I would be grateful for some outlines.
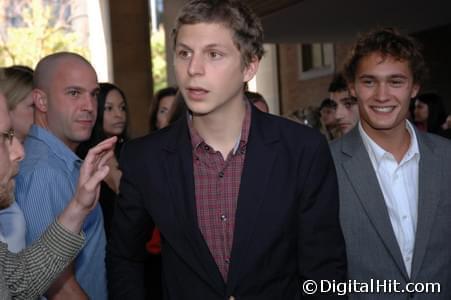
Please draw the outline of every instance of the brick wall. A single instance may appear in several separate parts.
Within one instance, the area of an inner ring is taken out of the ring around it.
[[[299,68],[297,52],[297,44],[279,44],[279,66],[281,102],[281,114],[285,115],[301,107],[305,107],[311,105],[318,106],[322,100],[328,97],[327,89],[332,79],[333,75],[329,75],[307,80],[299,80]],[[337,43],[335,46],[335,72],[341,70],[344,61],[348,53],[351,43]]]

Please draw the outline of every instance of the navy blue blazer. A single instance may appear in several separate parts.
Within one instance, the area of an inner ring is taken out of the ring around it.
[[[182,118],[171,126],[148,136],[131,141],[125,145],[119,162],[123,173],[120,186],[120,193],[113,220],[112,233],[108,254],[109,295],[114,299],[145,299],[145,288],[143,262],[145,258],[145,244],[154,225],[158,226],[162,236],[162,273],[164,299],[226,299],[232,295],[237,299],[303,299],[301,285],[307,279],[319,280],[324,279],[342,281],[346,279],[346,259],[344,242],[338,219],[338,190],[335,170],[327,142],[321,134],[310,128],[279,117],[261,112],[253,107],[251,117],[251,124],[237,205],[235,231],[227,283],[222,278],[218,268],[198,227],[196,214],[193,172],[192,149],[186,118]]]

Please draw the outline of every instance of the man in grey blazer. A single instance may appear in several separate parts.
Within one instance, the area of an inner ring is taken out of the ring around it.
[[[418,45],[414,40],[391,29],[383,29],[367,33],[358,39],[345,66],[345,72],[352,95],[357,98],[361,120],[353,130],[331,145],[339,182],[340,204],[340,220],[346,243],[349,279],[355,284],[349,299],[451,299],[451,185],[449,181],[451,174],[451,142],[437,136],[418,132],[407,119],[410,100],[416,95],[425,76],[425,64]]]

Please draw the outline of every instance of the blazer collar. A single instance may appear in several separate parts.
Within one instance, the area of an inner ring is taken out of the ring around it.
[[[396,241],[387,211],[383,195],[377,182],[377,178],[361,138],[357,127],[343,137],[341,151],[350,158],[343,161],[343,166],[350,181],[356,191],[363,206],[366,212],[380,234],[383,241],[386,245],[403,274],[408,278],[404,265],[399,247]],[[421,270],[421,266],[428,246],[429,238],[432,234],[433,221],[437,211],[438,204],[441,198],[437,183],[442,172],[442,165],[440,162],[440,154],[434,142],[430,137],[430,135],[420,132],[415,128],[415,133],[417,137],[420,154],[419,174],[418,211],[418,219],[415,243],[414,256],[412,264],[411,280],[414,280]]]
[[[394,233],[386,206],[383,194],[380,188],[376,174],[374,170],[368,154],[365,148],[357,127],[356,126],[353,130],[341,138],[341,151],[349,158],[342,161],[342,165],[349,182],[353,187],[363,207],[365,212],[378,233],[383,243],[384,243],[400,271],[406,279],[409,278],[403,261],[401,252]]]
[[[414,256],[412,264],[412,280],[419,274],[428,245],[429,241],[431,235],[438,234],[432,231],[436,213],[439,202],[445,197],[440,194],[440,188],[442,177],[443,170],[442,158],[436,144],[430,137],[430,135],[416,131],[421,155],[419,167],[419,171],[418,212],[418,219],[416,236],[415,241]]]

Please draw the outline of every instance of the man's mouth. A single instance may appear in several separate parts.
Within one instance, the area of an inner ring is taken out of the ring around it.
[[[392,112],[395,108],[395,106],[371,106],[372,110],[373,110],[380,113],[388,113]]]

